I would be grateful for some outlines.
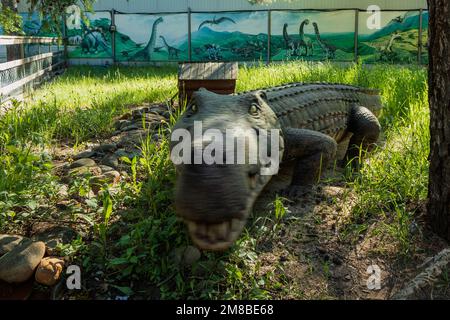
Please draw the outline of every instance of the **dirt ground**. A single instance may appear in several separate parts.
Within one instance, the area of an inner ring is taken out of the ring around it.
[[[425,204],[416,204],[419,208],[415,226],[417,235],[411,252],[405,257],[399,254],[399,248],[388,234],[380,232],[381,221],[374,219],[368,223],[368,227],[356,237],[350,237],[346,232],[353,223],[350,215],[355,196],[342,180],[343,168],[334,168],[327,171],[318,185],[308,194],[298,199],[292,199],[288,204],[289,212],[280,237],[275,243],[262,243],[261,247],[267,248],[267,252],[261,255],[264,270],[273,270],[274,262],[280,262],[291,287],[292,296],[284,296],[283,299],[296,299],[300,297],[304,299],[389,299],[420,273],[422,265],[426,259],[435,255],[448,246],[443,240],[435,236],[426,229],[421,214],[425,209]],[[288,185],[293,168],[288,166],[280,171],[266,189],[265,193],[258,200],[255,207],[257,215],[265,215],[264,210],[275,197],[275,192]],[[415,299],[423,299],[450,298],[447,282],[436,287],[424,289]],[[376,267],[380,272],[380,287],[372,288],[370,279]],[[340,146],[341,152],[345,150],[345,146]]]

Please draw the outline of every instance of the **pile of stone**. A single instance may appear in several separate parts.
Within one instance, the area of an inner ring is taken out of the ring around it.
[[[64,267],[66,263],[63,257],[57,256],[57,248],[59,244],[67,244],[76,238],[77,234],[72,228],[40,223],[33,227],[34,233],[30,238],[17,235],[0,234],[0,281],[10,284],[17,285],[30,281],[33,277],[35,282],[42,285],[51,287],[56,285],[62,278]]]
[[[117,185],[126,174],[127,165],[122,165],[121,160],[124,157],[132,159],[141,155],[140,145],[145,139],[149,138],[155,141],[160,140],[157,131],[164,125],[170,121],[170,115],[175,111],[164,104],[159,105],[143,106],[135,109],[131,112],[124,115],[118,119],[114,125],[116,130],[111,138],[106,142],[96,145],[77,154],[72,157],[73,162],[59,167],[63,181],[70,182],[74,177],[83,176],[91,176],[90,183],[92,191],[97,194],[102,184],[106,183],[113,186]]]

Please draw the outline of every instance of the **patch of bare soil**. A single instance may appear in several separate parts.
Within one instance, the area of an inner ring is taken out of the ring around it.
[[[420,272],[419,266],[428,258],[433,256],[449,245],[428,231],[421,216],[424,211],[425,204],[416,204],[419,208],[416,221],[413,241],[407,254],[402,253],[398,242],[382,226],[389,221],[374,218],[359,225],[354,222],[351,214],[356,195],[344,183],[342,177],[342,169],[335,169],[327,172],[321,182],[308,194],[303,197],[286,203],[289,211],[283,222],[282,229],[272,243],[262,243],[260,247],[271,248],[260,256],[261,270],[273,271],[275,263],[284,272],[290,287],[287,294],[275,297],[281,299],[390,299]],[[268,187],[265,194],[258,200],[255,208],[256,216],[267,215],[267,207],[275,197],[276,192],[289,184],[292,168],[285,168]],[[410,297],[416,299],[450,298],[447,279],[442,279],[441,283],[428,288],[418,296]],[[356,235],[348,231],[360,227],[365,227]]]

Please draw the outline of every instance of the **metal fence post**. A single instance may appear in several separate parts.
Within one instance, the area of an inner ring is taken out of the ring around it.
[[[65,66],[67,69],[68,63],[68,43],[67,32],[67,28],[66,21],[67,23],[66,14],[64,11],[63,16],[63,22],[62,27],[63,25],[63,31],[62,38],[64,49],[64,54]]]
[[[113,64],[115,65],[117,61],[116,56],[116,34],[115,15],[115,9],[112,9],[111,12],[111,24],[110,28],[111,40],[111,45]]]
[[[271,11],[269,8],[268,13],[268,37],[267,46],[268,44],[267,53],[267,64],[270,64],[271,60]]]
[[[192,23],[191,18],[191,9],[192,8],[188,7],[188,43],[188,58],[189,62],[192,62],[192,53],[191,36]]]
[[[422,41],[423,33],[423,9],[420,9],[419,20],[419,30],[418,49],[418,57],[417,61],[420,66],[422,63],[422,57],[423,45]]]
[[[359,11],[357,8],[355,11],[355,30],[354,45],[354,49],[355,49],[354,53],[355,57],[354,58],[356,63],[358,63],[359,59],[359,52],[358,48],[359,42]]]

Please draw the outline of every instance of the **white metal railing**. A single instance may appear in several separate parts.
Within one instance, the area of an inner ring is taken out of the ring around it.
[[[49,78],[57,72],[64,68],[65,64],[65,59],[63,47],[59,45],[58,38],[48,37],[31,37],[9,36],[0,36],[0,53],[2,53],[0,67],[0,101],[2,104],[14,97],[20,97],[24,95],[37,84],[44,80]]]

